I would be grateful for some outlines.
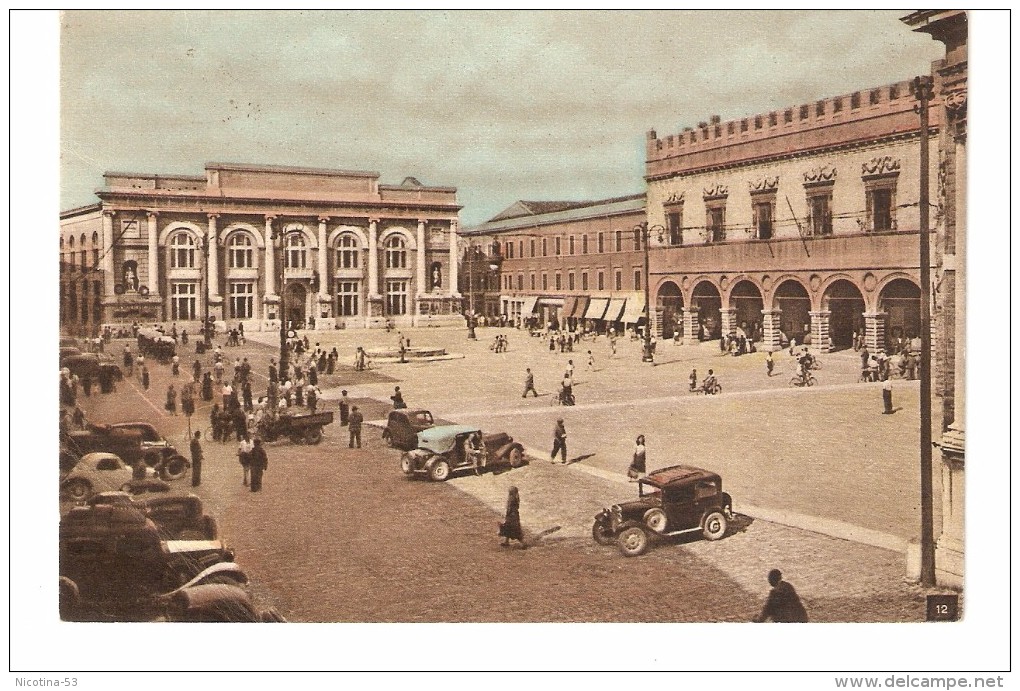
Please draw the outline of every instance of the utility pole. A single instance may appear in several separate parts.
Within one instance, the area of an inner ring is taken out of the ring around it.
[[[930,300],[931,296],[929,217],[929,101],[932,95],[933,79],[929,76],[919,76],[914,79],[915,91],[919,100],[920,130],[921,135],[920,149],[919,231],[921,300],[920,311],[921,346],[920,363],[920,428],[921,554],[921,584],[929,588],[935,585],[935,563],[933,525],[932,436],[931,401],[931,330]]]

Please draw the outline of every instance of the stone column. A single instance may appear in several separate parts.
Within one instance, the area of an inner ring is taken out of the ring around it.
[[[316,330],[331,330],[336,326],[332,314],[332,300],[330,292],[330,283],[328,273],[328,262],[329,250],[327,246],[327,227],[330,217],[321,215],[318,219],[318,256],[317,266],[319,286],[316,302],[317,311],[314,315]]]
[[[682,314],[684,333],[683,339],[685,344],[695,344],[699,342],[700,322],[699,323],[700,313],[700,309],[695,307],[683,307]]]
[[[449,244],[449,259],[450,267],[448,272],[450,285],[450,296],[457,298],[461,297],[458,291],[459,269],[458,242],[458,221],[454,219],[450,221]]]
[[[781,310],[762,310],[763,320],[762,327],[763,331],[762,342],[762,350],[769,352],[781,350],[780,322],[781,314]]]
[[[416,294],[419,296],[426,292],[429,285],[426,273],[425,231],[426,220],[420,218],[417,223],[417,234],[416,238],[417,246],[416,278],[417,284]]]
[[[283,316],[279,313],[280,299],[276,292],[275,282],[277,269],[275,259],[275,243],[273,225],[276,216],[266,214],[264,237],[265,250],[264,263],[265,288],[263,318],[263,329],[268,330],[279,329],[279,320]]]
[[[146,284],[149,289],[150,296],[158,300],[160,293],[160,286],[158,266],[158,230],[157,225],[158,213],[150,211],[147,214],[147,248],[148,252],[147,257],[147,273]]]
[[[888,314],[883,312],[865,312],[863,315],[865,319],[865,344],[870,352],[874,353],[881,349],[885,350],[886,342],[886,338],[885,331]]]
[[[812,342],[812,346],[820,351],[825,353],[830,352],[829,325],[831,311],[809,311],[811,321],[810,328]]]
[[[104,282],[104,294],[107,299],[111,299],[115,296],[114,289],[115,280],[113,244],[114,240],[113,220],[116,212],[111,210],[103,210],[103,242],[102,267]]]
[[[220,295],[219,286],[219,273],[218,250],[219,249],[217,224],[218,214],[208,214],[208,225],[206,242],[208,243],[208,260],[206,281],[207,279],[209,287],[209,296],[210,314],[219,319],[223,319],[222,308],[223,299]]]
[[[735,319],[736,315],[736,308],[720,308],[720,318],[722,334],[726,335],[734,332],[736,327]]]
[[[379,299],[381,296],[379,292],[379,278],[378,255],[377,239],[379,219],[369,219],[368,258],[368,293],[369,299]]]

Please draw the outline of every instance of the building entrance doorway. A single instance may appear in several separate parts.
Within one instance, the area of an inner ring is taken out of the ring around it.
[[[283,312],[287,319],[289,328],[298,329],[306,328],[307,308],[307,291],[303,284],[295,282],[291,282],[287,286],[284,297],[285,302]]]
[[[670,339],[678,335],[683,336],[682,310],[683,306],[683,298],[679,287],[673,281],[665,281],[658,290],[657,298],[658,306],[661,310],[661,338]]]
[[[880,310],[888,314],[885,333],[886,337],[886,352],[894,352],[894,346],[900,338],[909,340],[920,336],[920,289],[916,284],[906,279],[896,279],[884,287],[880,294],[879,304]]]
[[[712,340],[719,339],[721,335],[721,296],[715,285],[708,281],[702,281],[695,286],[692,294],[691,303],[692,309],[697,309],[699,313],[700,333],[697,337],[701,340]]]
[[[865,328],[863,314],[865,310],[865,303],[862,293],[853,283],[847,280],[838,280],[831,284],[826,290],[823,297],[823,309],[830,311],[829,322],[829,335],[832,346],[836,350],[849,348],[853,346],[853,333],[862,334]]]
[[[775,307],[781,311],[780,323],[782,345],[787,345],[790,339],[795,339],[800,344],[804,343],[810,331],[810,318],[811,300],[805,287],[796,280],[786,280],[775,289]]]
[[[763,305],[763,297],[755,284],[746,280],[742,280],[733,287],[730,296],[730,307],[735,309],[734,321],[735,327],[743,330],[745,336],[753,341],[758,341],[761,337],[761,328]]]

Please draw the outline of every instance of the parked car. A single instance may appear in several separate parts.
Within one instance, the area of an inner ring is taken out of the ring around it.
[[[128,422],[111,424],[91,424],[84,430],[71,431],[62,438],[63,445],[67,451],[81,456],[94,452],[103,452],[115,454],[132,467],[139,459],[148,466],[154,469],[163,480],[176,480],[186,476],[190,467],[190,461],[178,452],[175,446],[161,436],[151,424],[143,422]]]
[[[59,531],[60,576],[68,581],[67,589],[75,593],[79,608],[101,613],[103,617],[115,619],[145,619],[151,616],[152,599],[182,586],[214,564],[233,561],[234,554],[218,539],[164,539],[157,524],[136,506],[121,504],[100,504],[73,508],[61,519]]]
[[[87,500],[86,506],[94,506],[107,505],[131,507],[141,512],[154,522],[163,539],[176,539],[214,540],[219,537],[218,525],[214,517],[204,512],[201,499],[194,494],[157,496],[140,498],[129,492],[119,491],[109,491],[96,494]]]
[[[452,472],[466,468],[474,468],[473,462],[465,453],[464,446],[468,437],[481,431],[478,427],[462,425],[444,425],[429,428],[418,433],[416,448],[401,455],[401,470],[409,477],[424,475],[433,481],[446,481]],[[508,464],[515,469],[524,463],[523,446],[506,433],[481,434],[485,465]]]
[[[731,496],[722,491],[722,479],[718,474],[691,466],[677,465],[654,471],[638,481],[638,499],[617,504],[602,510],[595,518],[592,533],[597,543],[605,545],[616,543],[624,556],[639,556],[646,551],[653,536],[676,535],[700,531],[706,540],[719,540],[725,535],[729,522],[733,517]]]
[[[416,448],[418,433],[435,425],[431,411],[425,410],[416,410],[400,409],[391,411],[388,417],[387,424],[382,433],[383,440],[390,446],[406,451]]]
[[[120,457],[112,453],[95,452],[84,455],[67,475],[62,480],[60,485],[61,493],[75,501],[83,501],[89,499],[94,493],[125,490],[133,479],[133,471]],[[153,477],[156,472],[152,469],[146,469],[147,477]]]

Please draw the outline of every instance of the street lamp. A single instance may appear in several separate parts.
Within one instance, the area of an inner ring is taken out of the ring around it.
[[[649,241],[651,233],[655,232],[659,242],[663,241],[666,228],[660,225],[650,225],[645,221],[635,226],[634,231],[639,234],[644,249],[644,286],[645,300],[644,313],[645,323],[642,358],[642,362],[654,362],[654,357],[651,344],[650,304],[649,255]]]
[[[277,228],[272,231],[271,239],[278,250],[280,255],[279,264],[279,301],[280,336],[279,377],[280,382],[284,382],[289,366],[289,351],[287,341],[287,324],[285,316],[285,298],[286,292],[285,288],[286,246],[284,239],[284,233],[281,229]],[[274,266],[266,268],[275,272],[277,270],[275,257]]]

